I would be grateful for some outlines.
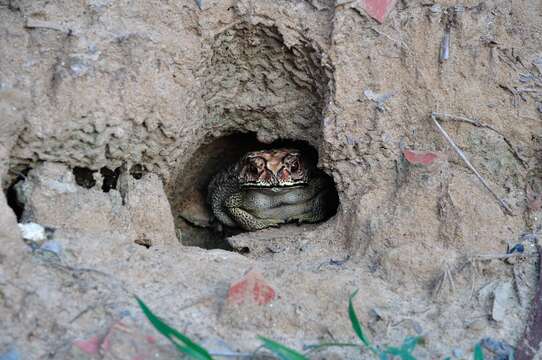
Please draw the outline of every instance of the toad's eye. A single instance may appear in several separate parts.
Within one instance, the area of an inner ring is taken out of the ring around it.
[[[254,175],[258,175],[260,172],[265,166],[265,162],[263,159],[259,158],[253,158],[248,165],[248,172]]]
[[[296,172],[299,168],[299,162],[296,160],[295,160],[291,163],[290,168],[291,172]]]

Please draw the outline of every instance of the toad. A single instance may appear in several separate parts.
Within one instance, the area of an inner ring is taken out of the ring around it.
[[[328,202],[333,200],[331,179],[309,162],[301,151],[295,149],[282,148],[248,152],[238,162],[215,175],[208,186],[208,202],[213,213],[220,223],[229,227],[239,227],[248,231],[252,231],[272,227],[276,227],[287,222],[312,223],[325,219],[329,214]]]

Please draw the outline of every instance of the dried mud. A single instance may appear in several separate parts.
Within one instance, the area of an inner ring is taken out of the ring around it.
[[[5,194],[0,201],[0,354],[14,348],[25,358],[92,358],[99,354],[83,351],[90,338],[111,336],[114,345],[98,350],[104,358],[132,359],[136,350],[164,358],[173,356],[165,340],[136,342],[152,331],[132,297],[137,294],[161,317],[213,351],[252,352],[259,344],[254,334],[265,335],[298,349],[323,341],[356,341],[345,310],[350,293],[358,289],[354,304],[371,338],[378,344],[399,344],[408,335],[423,335],[427,343],[414,353],[418,358],[469,357],[475,343],[487,337],[516,346],[523,336],[537,283],[537,254],[513,262],[497,257],[515,244],[536,245],[541,224],[542,35],[541,4],[536,1],[399,2],[381,25],[366,15],[359,2],[325,1],[195,1],[0,1],[0,146],[0,174]],[[315,225],[291,225],[249,233],[222,233],[214,225],[205,204],[206,186],[212,175],[247,150],[279,144],[297,145],[318,156],[318,166],[334,179],[340,202],[336,216]],[[227,289],[250,270],[258,271],[278,295],[269,305],[232,304]],[[508,216],[436,129],[430,118],[432,111],[462,116],[473,121],[444,120],[442,125],[496,193],[514,212]],[[62,250],[54,255],[23,243],[16,222],[32,221],[55,229],[53,239]],[[331,348],[314,354],[314,358],[371,358],[369,353],[347,348]],[[449,59],[438,60],[444,32],[450,32]],[[404,155],[431,154],[417,163]],[[116,331],[120,320],[133,331]]]

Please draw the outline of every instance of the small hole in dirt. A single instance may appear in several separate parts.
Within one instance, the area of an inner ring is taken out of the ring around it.
[[[136,164],[132,166],[129,171],[130,175],[135,179],[138,180],[142,178],[145,172],[145,171],[144,167],[140,164]]]
[[[106,167],[102,167],[100,170],[100,174],[101,174],[103,178],[102,189],[104,192],[108,192],[112,189],[116,189],[117,185],[118,179],[121,173],[121,168],[119,167],[114,170],[112,170]]]
[[[187,163],[186,167],[180,171],[175,188],[177,192],[170,194],[172,207],[177,227],[181,234],[181,242],[186,245],[202,247],[208,249],[218,248],[232,250],[225,238],[244,232],[242,229],[225,226],[218,221],[212,213],[208,201],[208,186],[214,176],[225,169],[239,161],[246,153],[251,151],[283,148],[296,149],[300,151],[311,167],[315,167],[318,162],[318,151],[307,142],[301,140],[281,139],[268,144],[257,141],[256,133],[237,133],[213,139],[196,150],[193,156]],[[317,169],[314,173],[329,179],[333,187],[324,198],[326,218],[322,222],[326,221],[336,213],[339,202],[338,195],[331,177]],[[238,252],[248,251],[250,249],[242,249]]]
[[[243,247],[241,248],[237,251],[241,254],[248,254],[250,253],[250,249],[247,247]]]
[[[144,247],[147,249],[149,249],[152,245],[152,241],[146,238],[139,238],[141,239],[137,239],[133,242],[136,243],[136,244]]]
[[[11,184],[5,191],[5,194],[8,205],[13,211],[15,214],[18,222],[21,222],[25,207],[23,203],[19,199],[17,192],[17,188],[18,184],[25,180],[28,173],[31,169],[27,168],[20,172],[18,172],[16,177]]]
[[[80,186],[89,189],[95,186],[96,182],[93,175],[95,171],[92,170],[87,168],[79,167],[74,167],[73,172],[75,179],[76,183]]]

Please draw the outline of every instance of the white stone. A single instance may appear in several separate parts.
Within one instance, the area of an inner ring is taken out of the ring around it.
[[[36,242],[40,242],[45,241],[46,237],[45,229],[42,225],[32,222],[28,223],[19,223],[18,225],[22,235],[23,239],[30,241]]]

